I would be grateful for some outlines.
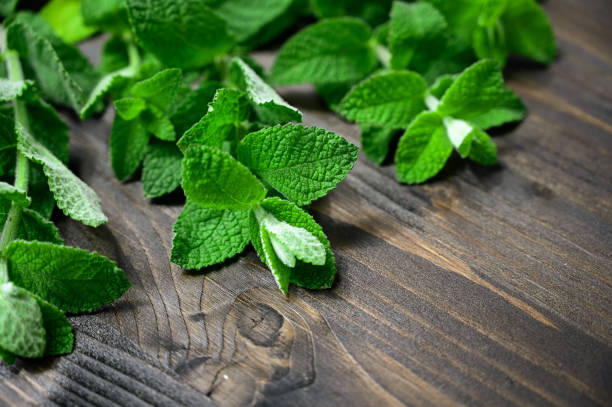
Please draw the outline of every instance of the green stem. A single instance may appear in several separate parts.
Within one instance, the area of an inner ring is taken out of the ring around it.
[[[129,63],[129,67],[133,69],[134,71],[135,72],[141,64],[141,60],[138,48],[133,41],[128,41],[127,44],[128,57]]]
[[[11,241],[15,239],[20,221],[21,221],[22,209],[21,205],[13,202],[11,206],[0,237],[0,283],[8,282],[8,268],[5,256],[6,249]],[[14,185],[18,188],[27,192],[29,177],[29,161],[17,148],[16,157],[15,180]],[[16,82],[24,79],[23,73],[18,54],[11,50],[5,50],[5,57],[9,75],[9,79]],[[28,130],[29,124],[25,103],[18,99],[14,101],[14,107],[15,121]]]
[[[378,44],[375,47],[375,52],[377,57],[379,61],[385,68],[389,68],[391,64],[391,54],[388,48],[382,45]]]

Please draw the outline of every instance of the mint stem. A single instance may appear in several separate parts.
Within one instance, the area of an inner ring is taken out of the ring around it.
[[[8,281],[8,267],[5,255],[6,249],[11,241],[15,239],[21,218],[22,210],[21,205],[13,202],[11,206],[0,237],[0,284]],[[16,155],[15,186],[27,192],[29,177],[29,160],[17,149]],[[14,51],[10,50],[6,50],[4,54],[9,75],[9,79],[16,82],[24,79],[23,71],[21,65],[18,54]],[[25,103],[18,99],[14,101],[14,107],[15,121],[20,124],[27,130],[29,130],[29,123]]]
[[[382,45],[378,44],[376,46],[375,44],[375,49],[376,55],[379,61],[385,68],[389,68],[391,64],[391,54],[388,48]]]

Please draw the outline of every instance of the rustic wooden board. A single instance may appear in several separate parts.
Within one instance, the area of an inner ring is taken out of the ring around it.
[[[509,85],[523,97],[531,113],[522,124],[497,136],[501,163],[496,169],[485,169],[456,160],[436,180],[420,186],[402,186],[395,182],[393,166],[376,167],[363,158],[339,189],[313,205],[313,215],[322,223],[335,249],[339,274],[334,289],[315,292],[293,287],[287,300],[276,288],[272,277],[251,250],[218,268],[190,274],[169,263],[173,223],[181,208],[180,195],[152,203],[143,198],[139,181],[120,183],[112,176],[108,161],[108,137],[112,117],[72,124],[72,166],[100,195],[111,222],[95,231],[59,216],[62,233],[69,244],[102,252],[124,267],[133,286],[122,299],[98,313],[71,318],[76,332],[76,350],[72,355],[40,361],[20,361],[13,367],[0,366],[0,405],[254,405],[473,406],[535,405],[573,406],[612,405],[612,29],[612,4],[607,0],[558,0],[545,3],[556,30],[562,56],[548,70],[515,61],[508,69]],[[358,143],[358,130],[327,111],[308,86],[284,89],[282,95],[305,111],[305,122],[328,128]],[[257,57],[268,64],[272,53],[259,53]]]

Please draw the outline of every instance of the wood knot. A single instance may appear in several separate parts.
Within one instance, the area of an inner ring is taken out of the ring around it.
[[[284,321],[284,317],[273,308],[265,304],[258,303],[247,306],[241,303],[239,313],[238,328],[241,335],[259,346],[263,346],[268,347],[274,345],[278,340]]]

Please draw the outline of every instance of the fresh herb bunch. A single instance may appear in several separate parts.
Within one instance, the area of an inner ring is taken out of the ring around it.
[[[0,33],[0,42],[3,63],[0,71],[0,216],[3,227],[0,239],[0,357],[10,365],[19,356],[31,358],[72,352],[73,338],[71,326],[65,314],[93,311],[121,296],[130,285],[123,272],[110,260],[100,255],[64,245],[57,229],[49,218],[56,204],[68,216],[94,228],[107,221],[95,192],[73,174],[66,166],[68,158],[68,127],[45,100],[79,109],[87,88],[96,81],[96,72],[78,50],[55,36],[46,21],[35,14],[19,13],[6,19]],[[7,15],[13,12],[4,1],[1,11]]]
[[[501,69],[509,54],[516,54],[543,63],[550,63],[557,53],[552,29],[540,6],[533,0],[508,1],[482,0],[459,2],[452,0],[428,0],[410,4],[396,1],[391,4],[389,21],[380,25],[374,31],[360,19],[348,16],[324,20],[305,28],[287,41],[280,51],[271,72],[271,79],[279,84],[313,83],[330,107],[348,119],[357,122],[362,130],[362,146],[366,155],[378,165],[383,163],[399,130],[406,130],[399,142],[395,157],[398,180],[409,184],[427,181],[441,170],[455,148],[461,156],[483,165],[497,164],[496,146],[484,130],[524,118],[525,109],[519,98],[504,86]]]
[[[265,81],[263,69],[244,53],[261,33],[272,36],[276,22],[301,1],[270,0],[267,8],[252,2],[233,0],[213,2],[190,0],[169,6],[165,0],[138,0],[95,2],[83,0],[84,22],[117,33],[104,47],[102,59],[106,72],[92,91],[81,112],[83,119],[95,113],[100,102],[110,93],[116,113],[110,137],[110,164],[120,180],[133,177],[142,165],[143,190],[146,197],[155,198],[172,192],[182,186],[187,202],[175,225],[171,261],[185,268],[199,269],[221,262],[241,252],[251,242],[262,260],[271,270],[281,291],[287,294],[290,283],[313,289],[331,287],[336,273],[333,253],[321,228],[302,207],[323,196],[345,178],[357,159],[359,149],[336,134],[321,129],[300,125],[303,114],[282,99]],[[94,18],[86,10],[97,10]]]

